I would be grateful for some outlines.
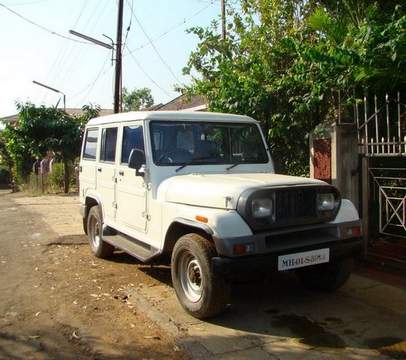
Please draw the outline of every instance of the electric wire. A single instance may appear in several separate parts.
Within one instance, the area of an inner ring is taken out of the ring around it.
[[[10,8],[2,3],[0,3],[1,8],[2,7],[11,13],[29,23],[51,34],[64,39],[83,44],[94,45],[94,44],[78,40],[75,39],[64,35],[60,33],[50,29],[46,27],[31,20]]]
[[[101,77],[102,77],[111,70],[111,68],[105,69],[107,63],[110,58],[110,54],[104,61],[100,69],[94,79],[90,82],[83,88],[69,97],[72,99],[76,99],[75,98],[82,94],[90,88],[89,93],[95,85]]]
[[[169,65],[164,59],[154,44],[153,41],[146,31],[142,24],[137,17],[134,12],[131,8],[133,16],[135,20],[146,37],[150,43],[154,51],[155,52],[162,63],[167,69],[170,73],[177,83],[181,83],[172,69]],[[128,5],[128,0],[127,3]]]
[[[162,33],[153,39],[152,38],[152,42],[156,42],[170,33],[175,30],[183,26],[187,23],[194,18],[199,15],[207,9],[212,6],[212,3],[209,3],[209,4],[205,6],[193,14],[189,17],[178,23],[172,26]],[[129,50],[129,52],[127,55],[134,52],[138,51],[150,45],[151,45],[151,41],[149,41],[145,43],[136,48]]]
[[[125,48],[128,38],[129,33],[131,29],[133,16],[133,10],[134,0],[132,0],[131,3],[131,15],[128,27],[127,26],[126,32],[123,48]]]
[[[171,94],[156,82],[146,71],[143,67],[140,62],[135,56],[134,54],[130,53],[129,54],[133,60],[146,77],[159,89],[164,93],[170,98],[171,98]],[[128,51],[128,46],[127,49]]]
[[[31,5],[47,1],[50,1],[48,0],[37,0],[35,1],[34,1],[19,3],[6,4],[4,5],[11,6],[20,6]]]

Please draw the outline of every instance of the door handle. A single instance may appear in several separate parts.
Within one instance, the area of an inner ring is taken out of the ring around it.
[[[99,172],[102,172],[102,168],[97,168],[98,173]]]
[[[124,176],[124,171],[119,171],[119,175],[121,176]]]

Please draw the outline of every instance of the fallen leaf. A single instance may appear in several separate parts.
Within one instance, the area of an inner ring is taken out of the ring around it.
[[[155,335],[156,336],[144,336],[144,339],[149,339],[160,340],[161,338],[160,337]]]

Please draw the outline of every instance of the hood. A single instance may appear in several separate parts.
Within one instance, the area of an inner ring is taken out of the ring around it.
[[[247,174],[194,174],[174,176],[164,181],[163,185],[166,189],[165,201],[170,202],[214,208],[236,209],[238,200],[242,192],[250,188],[259,188],[264,187],[314,184],[316,185],[325,184],[323,181],[307,178],[265,173],[249,173]]]

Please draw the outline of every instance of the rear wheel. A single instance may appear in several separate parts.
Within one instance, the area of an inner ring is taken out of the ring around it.
[[[105,258],[109,257],[113,254],[114,250],[113,246],[107,243],[102,240],[102,230],[103,222],[101,212],[99,206],[93,206],[90,210],[88,215],[87,222],[87,232],[90,246],[92,251],[95,256],[101,258]]]
[[[313,266],[311,267],[299,269],[296,273],[300,280],[302,281],[306,288],[313,290],[327,292],[333,292],[343,286],[350,276],[352,271],[354,262],[352,258],[348,258],[344,259],[341,259],[331,263]]]
[[[175,245],[172,255],[172,264],[171,268],[173,285],[177,296],[184,309],[193,316],[200,319],[211,317],[221,313],[225,308],[227,304],[229,293],[229,284],[226,283],[223,278],[215,274],[211,269],[211,260],[216,254],[214,245],[209,241],[203,237],[197,234],[188,234],[181,237]]]

